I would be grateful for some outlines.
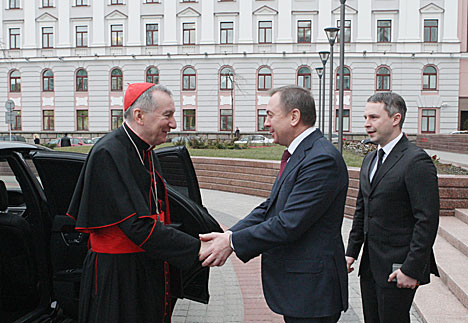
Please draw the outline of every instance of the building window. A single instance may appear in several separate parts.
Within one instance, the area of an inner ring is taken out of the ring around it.
[[[184,109],[183,112],[183,130],[186,131],[194,131],[195,129],[195,109]]]
[[[9,48],[12,49],[19,49],[20,47],[20,29],[18,28],[10,28],[9,31]]]
[[[183,90],[195,90],[196,88],[196,73],[194,69],[190,67],[188,67],[183,70]]]
[[[297,85],[306,89],[311,89],[311,73],[309,68],[307,67],[302,67],[298,70],[297,75]]]
[[[159,84],[159,70],[155,67],[151,67],[147,69],[146,74],[146,82],[149,83]]]
[[[260,69],[258,73],[258,90],[267,90],[271,89],[272,85],[272,77],[270,69],[266,67],[264,67]]]
[[[422,109],[421,114],[421,132],[424,133],[435,133],[436,129],[435,130],[436,120],[436,110],[434,109]]]
[[[123,0],[111,0],[111,5],[123,5]]]
[[[146,45],[149,46],[153,46],[158,45],[158,24],[146,24]]]
[[[14,115],[13,123],[11,126],[11,130],[22,130],[22,121],[21,110],[15,110],[13,111]]]
[[[117,68],[116,68],[112,70],[111,75],[111,91],[122,91],[123,89],[123,74],[121,70]]]
[[[42,0],[42,7],[45,8],[52,8],[53,6],[53,0]]]
[[[145,3],[159,3],[159,0],[146,0]]]
[[[345,20],[344,31],[344,42],[347,43],[351,42],[351,20]],[[340,33],[338,33],[337,38],[338,43],[340,40]],[[338,20],[337,23],[337,27],[340,28],[340,20]]]
[[[76,47],[87,47],[88,45],[88,27],[86,26],[76,26]]]
[[[389,69],[385,67],[382,67],[377,70],[376,79],[376,91],[389,91],[390,89],[390,77],[391,75]]]
[[[76,0],[76,6],[87,6],[88,4],[88,0]]]
[[[233,118],[232,109],[220,109],[220,130],[223,131],[232,131]]]
[[[43,27],[42,30],[42,48],[52,48],[53,46],[53,28],[51,27]]]
[[[86,70],[84,69],[79,69],[76,74],[76,91],[81,92],[87,92],[88,90],[88,75]]]
[[[384,43],[391,42],[391,20],[378,20],[377,23],[377,42]]]
[[[88,110],[78,110],[76,111],[77,121],[77,130],[79,131],[84,130],[88,130]]]
[[[424,42],[437,42],[438,40],[438,20],[436,19],[425,19],[424,22]]]
[[[309,20],[299,20],[298,23],[298,43],[310,43],[311,41],[311,21]]]
[[[123,25],[119,24],[120,25],[111,25],[111,46],[116,47],[124,46],[123,45]]]
[[[437,90],[437,71],[435,67],[431,66],[428,66],[424,68],[423,73],[423,90]]]
[[[272,22],[270,21],[260,21],[258,30],[259,32],[258,39],[259,44],[272,43]]]
[[[15,70],[10,73],[10,92],[21,92],[21,79],[19,71]]]
[[[233,42],[233,22],[221,22],[220,25],[220,43],[223,44],[232,44]]]
[[[18,9],[20,8],[19,5],[20,0],[9,0],[9,9]]]
[[[42,111],[43,123],[43,130],[47,131],[48,130],[54,130],[54,110],[44,110]]]
[[[121,109],[112,109],[111,112],[111,130],[114,130],[118,128],[122,125],[123,121],[123,110]]]
[[[257,127],[258,131],[266,131],[267,129],[264,124],[267,117],[266,109],[258,109],[257,112]]]
[[[233,88],[234,76],[233,71],[230,67],[226,67],[222,69],[220,73],[220,90],[232,90]]]
[[[343,68],[344,82],[344,90],[350,90],[350,83],[351,77],[349,68],[345,67]],[[340,68],[338,68],[336,78],[336,90],[339,90],[340,82],[340,72],[339,74]]]
[[[349,132],[350,118],[350,110],[348,109],[343,109],[343,131],[345,132]],[[335,126],[335,131],[339,131],[339,111],[337,108],[335,112],[336,113]]]
[[[183,44],[186,45],[190,45],[195,44],[195,23],[183,23]]]
[[[42,81],[43,86],[43,91],[50,92],[54,91],[54,76],[52,71],[48,69],[43,72],[43,78],[42,76],[43,82]]]

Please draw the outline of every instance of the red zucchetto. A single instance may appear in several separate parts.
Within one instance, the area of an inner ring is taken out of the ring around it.
[[[139,98],[141,94],[147,90],[149,88],[155,85],[156,84],[150,83],[134,83],[129,85],[125,93],[124,102],[124,111],[125,111]]]

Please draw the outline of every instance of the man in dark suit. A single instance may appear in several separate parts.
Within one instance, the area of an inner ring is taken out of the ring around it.
[[[395,93],[378,93],[368,99],[364,114],[366,131],[373,143],[378,144],[378,150],[368,154],[363,161],[360,174],[360,185],[352,229],[350,233],[346,256],[349,273],[353,270],[352,265],[359,255],[360,249],[364,245],[359,273],[365,322],[410,322],[409,313],[416,289],[420,285],[429,283],[429,273],[438,274],[432,247],[436,236],[439,219],[439,196],[436,170],[431,159],[424,151],[408,141],[401,131],[407,109],[405,102],[401,96]]]
[[[341,314],[348,306],[347,273],[341,231],[348,181],[347,169],[342,157],[332,144],[325,139],[320,131],[314,127],[316,117],[314,101],[308,90],[294,86],[288,86],[272,90],[271,97],[267,106],[267,118],[264,124],[270,129],[274,142],[287,147],[283,156],[280,172],[274,184],[269,198],[257,207],[246,217],[224,233],[213,233],[201,236],[201,240],[211,244],[206,251],[199,254],[204,266],[222,265],[233,250],[238,258],[245,262],[262,254],[262,279],[265,298],[270,308],[275,312],[283,315],[286,322],[337,322]]]

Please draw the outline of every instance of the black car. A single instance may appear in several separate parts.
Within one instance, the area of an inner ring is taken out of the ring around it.
[[[41,146],[16,142],[0,142],[0,314],[1,322],[72,322],[77,318],[81,269],[88,247],[88,235],[74,231],[74,220],[65,215],[79,175],[86,158],[85,154],[55,151]],[[221,230],[218,224],[203,206],[198,183],[188,151],[182,146],[159,149],[155,151],[166,179],[171,211],[171,225],[195,237],[202,233]],[[182,282],[176,296],[205,303],[209,300],[208,287],[209,269],[198,265],[187,271],[171,273],[172,280]]]

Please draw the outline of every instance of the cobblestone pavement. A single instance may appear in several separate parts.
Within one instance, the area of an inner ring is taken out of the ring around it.
[[[186,300],[179,300],[174,310],[172,323],[196,323],[211,322],[215,323],[256,322],[283,322],[282,316],[273,313],[268,307],[263,297],[260,274],[260,258],[258,257],[245,264],[232,255],[223,267],[212,268],[210,272],[209,290],[211,295],[209,304],[202,304]],[[246,215],[256,206],[262,202],[263,198],[231,193],[209,190],[201,190],[204,203],[214,217],[225,227],[230,227]],[[339,323],[352,323],[363,322],[362,308],[357,270],[349,275],[349,303],[350,307],[346,313],[342,313]],[[345,218],[342,230],[345,243],[353,221]],[[416,311],[411,309],[411,322],[423,323]]]

